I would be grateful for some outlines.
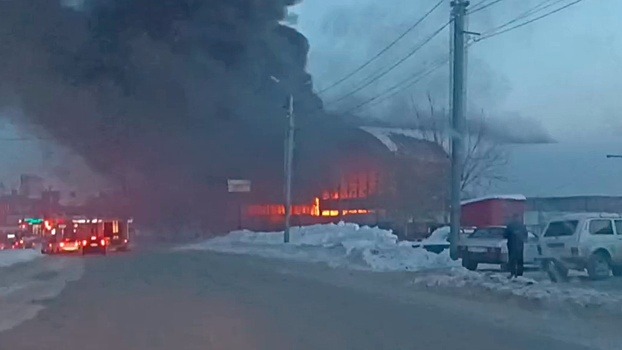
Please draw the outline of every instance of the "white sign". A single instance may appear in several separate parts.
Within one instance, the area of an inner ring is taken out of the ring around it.
[[[251,181],[249,180],[245,180],[229,179],[227,180],[228,188],[228,192],[250,192],[251,190]]]

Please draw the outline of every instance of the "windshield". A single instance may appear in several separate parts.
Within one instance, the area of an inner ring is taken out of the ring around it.
[[[503,228],[479,228],[481,229],[477,229],[468,237],[471,238],[488,238],[503,239],[504,237],[504,233],[505,229]]]
[[[576,230],[579,220],[569,220],[567,221],[563,221],[551,222],[543,236],[546,237],[572,236]]]

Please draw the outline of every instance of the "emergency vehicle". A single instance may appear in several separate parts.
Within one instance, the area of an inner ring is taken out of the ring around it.
[[[75,252],[80,252],[83,254],[94,253],[106,254],[109,250],[120,251],[129,250],[130,244],[130,226],[132,220],[125,220],[117,218],[90,218],[83,216],[75,216],[70,218],[54,219],[49,219],[45,220],[44,244],[42,246],[42,253],[52,254],[56,253]]]

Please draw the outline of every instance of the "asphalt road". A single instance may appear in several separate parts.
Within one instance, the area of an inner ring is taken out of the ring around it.
[[[582,320],[525,310],[521,306],[490,301],[465,300],[458,296],[442,295],[413,288],[406,273],[384,274],[338,270],[319,265],[309,265],[203,252],[143,252],[100,257],[62,258],[64,264],[84,264],[84,274],[80,280],[69,283],[60,296],[33,300],[44,307],[36,317],[0,334],[0,349],[22,350],[123,349],[145,350],[228,349],[359,349],[492,350],[545,349],[549,350],[620,349],[622,342],[614,335],[620,324],[602,320],[604,326]],[[46,257],[23,268],[33,269],[58,263],[57,257]],[[585,327],[587,322],[603,334],[594,334]],[[4,313],[2,318],[15,316]],[[40,279],[42,273],[32,273]]]

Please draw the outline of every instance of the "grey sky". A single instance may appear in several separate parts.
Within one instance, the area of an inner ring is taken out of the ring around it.
[[[622,0],[586,0],[581,3],[528,26],[474,45],[470,48],[469,94],[471,110],[484,108],[488,114],[500,118],[512,118],[518,115],[539,121],[558,141],[615,138],[622,132],[622,99],[618,96],[622,90],[622,23],[619,19],[622,12]],[[300,15],[297,27],[309,38],[311,48],[309,69],[320,89],[373,55],[434,4],[437,0],[384,0],[305,0],[293,10]],[[357,94],[358,100],[372,96],[434,58],[446,55],[449,34],[443,33],[393,73]],[[482,32],[506,21],[543,0],[505,0],[485,10],[473,15],[470,21],[470,30]],[[429,89],[444,99],[448,88],[446,67],[411,90],[416,94]],[[367,76],[377,68],[388,65],[409,49],[423,34],[415,34],[359,77]],[[420,33],[430,33],[449,17],[449,0],[421,27]],[[359,85],[361,80],[352,79],[351,83],[329,92],[325,97],[336,96]],[[382,114],[382,108],[374,110],[368,109],[361,113]],[[348,108],[348,103],[331,107]]]

